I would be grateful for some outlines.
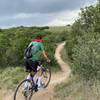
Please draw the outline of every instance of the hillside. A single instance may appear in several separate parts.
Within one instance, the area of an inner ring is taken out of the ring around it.
[[[56,94],[55,97],[59,98],[62,100],[100,100],[100,19],[100,0],[97,1],[99,2],[95,5],[94,6],[92,5],[82,8],[81,9],[81,13],[80,11],[79,17],[74,23],[72,26],[70,33],[69,39],[66,41],[66,45],[65,47],[67,55],[67,62],[68,62],[70,66],[72,71],[72,75],[70,77],[69,81],[62,83],[56,86],[55,89]]]
[[[55,52],[56,44],[63,41],[67,39],[67,37],[69,29],[70,26],[62,27],[53,27],[55,28],[47,27],[29,27],[19,26],[21,27],[16,27],[8,29],[0,29],[0,68],[3,67],[1,68],[6,68],[8,66],[22,66],[24,61],[23,57],[23,53],[25,49],[31,41],[34,41],[35,36],[40,35],[43,37],[43,43],[45,47],[45,51],[47,52],[48,57],[52,60],[52,64],[49,66],[52,66],[53,69],[53,65],[57,65],[54,67],[58,66],[53,56]],[[39,56],[41,55],[38,55],[41,59],[43,59]],[[51,31],[54,30],[56,31]],[[63,31],[58,31],[61,30]]]
[[[69,67],[68,64],[67,64],[64,62],[63,61],[60,54],[61,50],[62,50],[65,43],[66,42],[59,44],[57,48],[55,53],[55,57],[60,65],[62,70],[63,71],[55,72],[57,73],[52,73],[52,77],[50,83],[50,84],[46,89],[42,89],[35,94],[33,95],[33,99],[40,100],[41,100],[41,98],[44,100],[54,100],[53,96],[54,94],[53,90],[55,85],[58,83],[65,81],[65,79],[69,77],[70,72],[71,72]],[[13,97],[13,93],[12,92],[14,91],[9,91],[9,93],[7,93],[4,97],[3,91],[4,93],[4,89],[2,92],[0,91],[1,92],[0,97],[4,100],[11,100]],[[20,100],[21,100],[20,96],[19,99]]]
[[[0,91],[2,94],[2,89],[3,91],[4,89],[3,94],[7,94],[7,90],[8,91],[14,90],[16,86],[20,81],[26,77],[28,73],[25,73],[24,70],[24,66],[23,53],[25,48],[26,48],[30,41],[33,41],[35,36],[38,35],[42,35],[43,37],[43,41],[45,48],[45,50],[47,54],[51,60],[52,61],[49,65],[48,67],[50,67],[52,71],[52,72],[56,72],[60,70],[62,70],[61,69],[56,60],[54,57],[55,51],[58,43],[63,41],[67,39],[68,38],[64,36],[66,35],[67,37],[69,29],[70,26],[61,27],[54,27],[55,31],[55,32],[52,31],[53,27],[26,27],[20,26],[22,27],[18,27],[7,29],[1,29],[0,32],[0,53],[1,57],[0,64]],[[59,28],[63,30],[60,32],[58,32],[58,30]],[[39,53],[39,58],[42,59],[40,54]]]

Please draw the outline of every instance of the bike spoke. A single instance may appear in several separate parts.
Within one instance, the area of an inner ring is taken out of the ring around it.
[[[30,97],[33,91],[32,88],[33,90],[31,82],[26,80],[27,81],[22,81],[18,86],[16,89],[14,96],[14,100],[20,100],[18,99],[25,100],[29,100]]]
[[[42,79],[42,83],[46,84],[45,85],[44,88],[47,87],[50,81],[51,77],[51,73],[49,69],[45,68],[44,72],[43,70]]]

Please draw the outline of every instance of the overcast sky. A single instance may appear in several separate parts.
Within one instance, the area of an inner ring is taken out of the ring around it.
[[[97,0],[0,0],[0,28],[6,28],[18,26],[22,25],[25,26],[57,26],[63,26],[68,24],[72,24],[74,21],[74,20],[78,18],[78,13],[80,12],[80,8],[84,7],[85,6],[92,5],[90,4],[95,5],[97,2]]]

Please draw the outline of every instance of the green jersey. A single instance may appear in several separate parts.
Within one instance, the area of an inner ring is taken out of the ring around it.
[[[29,47],[32,43],[34,46],[34,48],[32,54],[32,58],[28,58],[33,61],[34,61],[38,60],[37,55],[37,54],[39,51],[43,51],[44,50],[44,46],[43,45],[41,42],[33,41],[29,44]],[[26,57],[23,58],[26,59]]]

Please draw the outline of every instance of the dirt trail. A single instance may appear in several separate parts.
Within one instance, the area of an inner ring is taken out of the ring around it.
[[[46,89],[40,89],[40,91],[39,91],[33,95],[32,100],[54,100],[53,95],[54,95],[54,91],[53,90],[55,85],[58,83],[65,81],[67,78],[68,80],[69,75],[71,71],[67,63],[64,62],[61,58],[61,57],[60,53],[63,48],[65,44],[65,42],[64,42],[60,44],[59,44],[57,48],[55,53],[55,57],[60,65],[62,70],[62,71],[56,73],[52,73],[52,76],[51,81],[49,85]],[[13,93],[11,96],[11,94],[4,99],[5,100],[13,100],[12,97],[13,97]],[[19,100],[21,100],[20,98]]]

